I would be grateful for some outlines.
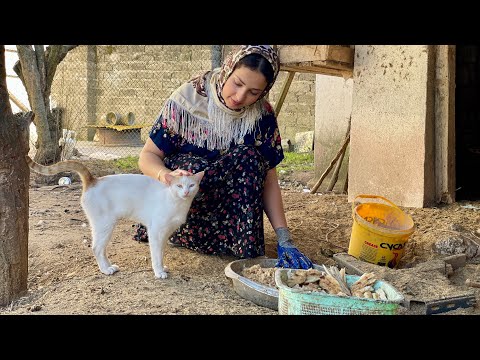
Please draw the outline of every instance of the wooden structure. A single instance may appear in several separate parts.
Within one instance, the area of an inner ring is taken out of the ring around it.
[[[147,125],[87,125],[87,127],[96,128],[98,139],[98,144],[104,146],[143,146],[143,142],[141,140],[141,129]]]
[[[353,76],[354,53],[354,45],[277,45],[280,59],[280,70],[290,72],[281,91],[280,96],[276,104],[275,111],[278,116],[291,83],[296,72],[322,74],[336,76],[341,76],[345,78],[349,78]]]
[[[281,70],[287,71],[316,73],[337,76],[342,76],[346,78],[352,77],[354,57],[354,47],[350,45],[303,45],[299,46],[295,45],[290,45],[284,46],[278,45],[278,49],[281,63]]]
[[[98,124],[87,125],[88,128],[96,128],[96,134],[98,138],[98,143],[103,146],[143,146],[143,143],[141,139],[141,129],[150,125],[134,125],[135,120],[135,116],[133,112],[129,112],[123,115],[115,112],[108,112],[100,117]]]

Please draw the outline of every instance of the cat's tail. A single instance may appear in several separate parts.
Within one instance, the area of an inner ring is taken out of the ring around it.
[[[26,154],[26,159],[27,163],[32,170],[38,173],[45,175],[53,175],[63,171],[75,171],[79,174],[82,181],[83,191],[87,189],[96,182],[96,179],[91,173],[86,166],[81,163],[77,161],[69,160],[59,162],[55,164],[49,166],[45,166],[40,164],[36,162],[27,155]]]

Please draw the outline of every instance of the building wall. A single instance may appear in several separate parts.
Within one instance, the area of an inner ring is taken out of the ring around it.
[[[88,123],[88,86],[89,82],[94,81],[94,75],[87,73],[88,66],[87,64],[88,46],[79,46],[69,52],[65,58],[57,68],[51,90],[51,106],[64,108],[62,118],[63,124],[63,128],[75,130],[80,138],[85,137],[87,133],[87,128],[85,127]]]
[[[432,202],[434,183],[434,147],[433,143],[434,115],[434,99],[433,92],[434,68],[432,61],[431,45],[399,45],[393,46],[355,45],[354,76],[349,171],[348,198],[350,202],[359,194],[372,194],[384,196],[398,205],[410,207],[422,207]]]
[[[315,74],[300,73],[296,73],[293,79],[279,114],[278,117],[279,128],[282,139],[290,139],[291,143],[295,145],[295,134],[300,132],[311,131],[315,129]],[[281,94],[283,84],[288,75],[286,72],[281,71],[274,86],[270,92],[269,99],[274,107]]]
[[[342,77],[323,75],[316,75],[316,91],[315,122],[315,141],[314,155],[315,161],[315,179],[319,179],[335,157],[343,144],[348,131],[352,108],[353,79],[345,79]],[[320,192],[328,189],[334,173],[337,164],[342,161],[338,173],[338,177],[332,190],[339,192],[343,192],[348,171],[349,148],[348,145],[343,159],[339,158],[331,170],[319,186],[316,191]]]

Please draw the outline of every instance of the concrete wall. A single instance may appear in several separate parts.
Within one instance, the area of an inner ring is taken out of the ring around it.
[[[346,80],[341,77],[322,75],[316,75],[316,86],[315,125],[314,153],[315,163],[315,180],[317,181],[328,167],[340,149],[345,139],[352,110],[353,79]],[[337,180],[332,190],[342,192],[347,178],[349,153],[349,146],[347,149],[340,167]],[[326,190],[332,178],[336,163],[316,191],[319,192]]]
[[[210,68],[210,46],[158,45],[109,45],[107,46],[97,46],[97,119],[107,112],[111,111],[124,114],[130,111],[135,113],[136,119],[136,124],[146,124],[151,125],[156,119],[164,102],[173,91],[186,80]],[[143,130],[144,139],[150,130],[150,125]]]
[[[315,129],[315,74],[300,73],[296,73],[293,79],[279,114],[278,115],[279,128],[282,139],[290,139],[293,145],[295,143],[295,134],[300,132],[311,131]],[[283,85],[288,75],[286,72],[281,71],[275,84],[269,94],[269,100],[274,107],[280,95]]]
[[[422,207],[432,202],[434,185],[433,137],[434,133],[434,100],[433,83],[435,71],[432,62],[434,57],[431,52],[431,45],[399,45],[393,46],[355,45],[354,81],[349,168],[348,200],[352,202],[357,194],[372,194],[384,196],[398,205],[410,207]]]
[[[57,106],[65,107],[65,122],[68,127],[77,131],[79,138],[92,140],[93,136],[92,130],[87,131],[86,125],[95,123],[107,112],[113,111],[122,114],[134,111],[137,124],[149,124],[142,132],[142,137],[145,139],[165,100],[179,85],[193,76],[211,68],[211,45],[92,45],[79,47],[70,52],[58,68],[52,88],[52,96]],[[279,124],[282,138],[290,138],[293,144],[297,132],[314,130],[315,74],[296,74],[279,116]],[[269,99],[274,106],[279,96],[286,74],[281,72],[276,83],[270,92]],[[227,45],[224,52],[230,51],[231,47]]]

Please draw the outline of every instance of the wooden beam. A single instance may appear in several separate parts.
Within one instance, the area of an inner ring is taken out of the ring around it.
[[[279,51],[280,62],[283,64],[302,62],[317,61],[328,61],[338,63],[342,63],[352,67],[354,58],[354,50],[351,46],[331,45],[304,45],[300,46],[294,45],[293,46],[287,45],[278,47]]]
[[[315,185],[313,187],[310,192],[310,194],[314,194],[322,183],[325,178],[326,177],[342,154],[346,151],[346,148],[349,143],[350,139],[350,134],[348,134],[341,148],[336,155],[332,160],[329,165]]]
[[[305,63],[299,63],[285,64],[281,64],[280,70],[285,71],[305,73],[310,73],[327,75],[336,76],[342,77],[346,79],[353,77],[353,70],[349,69],[343,69],[333,68],[323,65],[318,64],[316,65],[311,62]]]
[[[276,104],[275,109],[275,114],[278,118],[278,114],[279,114],[286,96],[288,92],[290,86],[295,74],[295,72],[289,72],[288,76],[284,83],[280,96]]]
[[[300,46],[294,45],[284,45],[278,46],[280,61],[280,70],[289,71],[339,76],[346,78],[350,78],[353,76],[354,48],[350,46],[332,45],[304,45]]]
[[[9,91],[8,90],[9,97],[13,102],[16,105],[24,112],[29,112],[30,110],[16,97]]]

